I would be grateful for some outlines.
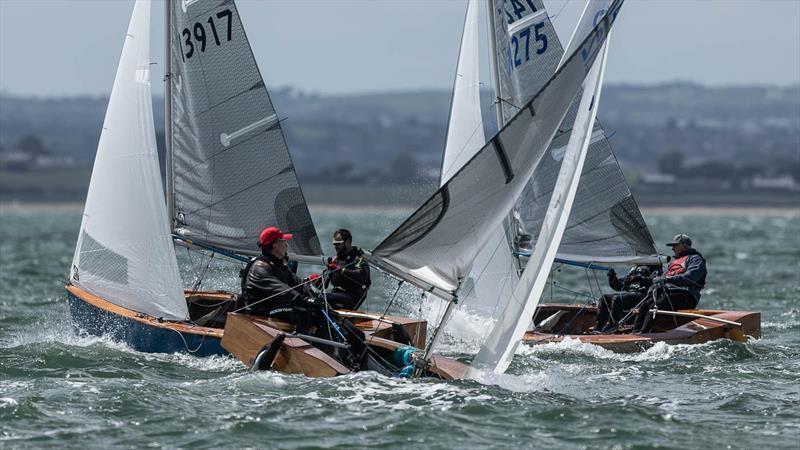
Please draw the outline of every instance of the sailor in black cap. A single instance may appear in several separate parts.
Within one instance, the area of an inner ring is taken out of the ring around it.
[[[674,311],[681,309],[693,309],[697,307],[701,295],[700,291],[705,285],[707,272],[705,259],[699,252],[692,247],[692,240],[687,234],[678,234],[666,245],[672,247],[674,258],[669,264],[666,274],[653,279],[653,284],[645,300],[640,306],[634,327],[633,333],[649,333],[654,319],[651,310],[655,305],[658,309]]]

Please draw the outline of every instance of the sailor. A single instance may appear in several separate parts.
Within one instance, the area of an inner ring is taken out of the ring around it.
[[[644,298],[652,284],[652,277],[662,275],[661,266],[635,265],[630,270],[626,276],[620,279],[612,267],[608,271],[608,285],[616,292],[612,294],[603,294],[598,301],[598,309],[594,331],[596,333],[608,332],[618,327],[624,311],[636,307]]]
[[[292,237],[292,233],[284,233],[276,227],[267,227],[260,234],[258,244],[261,249],[261,255],[252,259],[240,273],[241,279],[241,291],[240,302],[247,313],[279,319],[296,325],[300,331],[308,332],[311,325],[315,325],[320,320],[317,314],[319,301],[306,283],[294,274],[288,266],[288,242]]]
[[[697,307],[701,295],[700,291],[705,285],[707,272],[705,259],[698,251],[692,248],[692,239],[687,234],[678,234],[666,245],[672,247],[674,258],[669,264],[666,275],[653,278],[653,284],[639,309],[634,326],[633,333],[648,333],[652,327],[654,314],[651,310],[654,306],[658,309],[673,311],[683,309],[693,309]]]
[[[369,267],[365,259],[363,250],[352,245],[352,236],[349,230],[343,228],[334,231],[332,244],[336,252],[336,257],[328,260],[328,271],[330,283],[333,287],[331,292],[325,296],[331,307],[338,309],[357,309],[365,300],[371,283]]]

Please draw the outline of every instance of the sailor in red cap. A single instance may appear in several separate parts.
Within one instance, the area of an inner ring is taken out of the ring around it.
[[[247,307],[246,312],[278,319],[294,324],[302,331],[308,331],[311,325],[317,325],[318,319],[316,314],[318,301],[309,286],[287,267],[288,241],[294,236],[290,233],[285,233],[276,227],[267,227],[260,233],[258,243],[262,253],[250,261],[240,274],[242,294],[239,301]]]

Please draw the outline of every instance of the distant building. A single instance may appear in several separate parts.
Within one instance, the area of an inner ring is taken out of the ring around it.
[[[752,187],[756,189],[787,190],[788,191],[800,191],[800,185],[790,174],[778,177],[761,177],[757,176],[752,179]]]
[[[0,169],[15,170],[27,170],[34,164],[34,157],[26,152],[16,151],[9,151],[7,152],[0,152]]]

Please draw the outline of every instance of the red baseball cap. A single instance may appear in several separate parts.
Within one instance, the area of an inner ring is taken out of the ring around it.
[[[266,227],[260,234],[258,244],[259,242],[259,246],[264,246],[273,242],[277,240],[288,240],[293,238],[293,234],[289,233],[284,234],[279,228],[275,227]]]

